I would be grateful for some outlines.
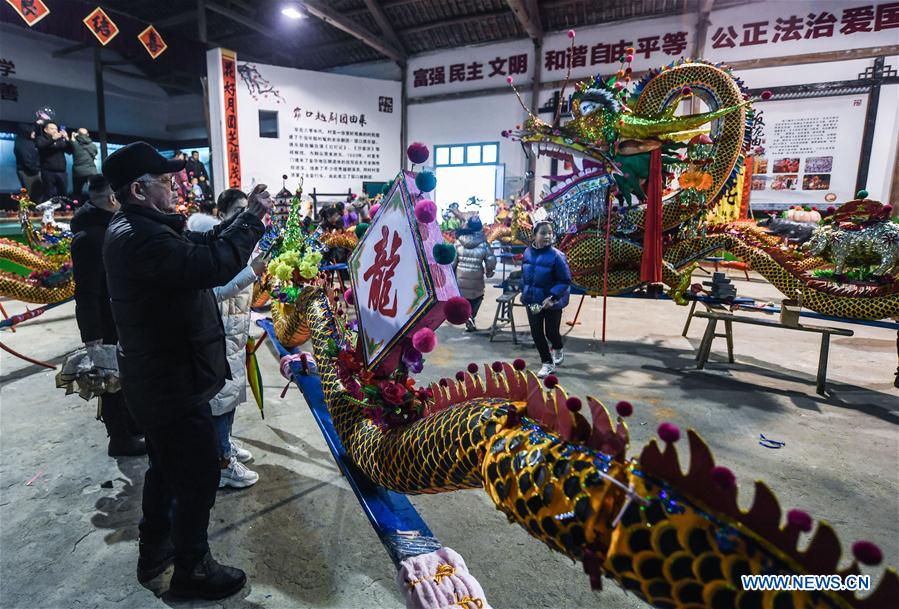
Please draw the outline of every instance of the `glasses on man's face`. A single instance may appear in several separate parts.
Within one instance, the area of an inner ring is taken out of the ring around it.
[[[177,187],[177,182],[174,174],[163,174],[159,176],[153,176],[149,179],[141,180],[145,183],[157,183],[168,186],[171,190],[175,190]]]

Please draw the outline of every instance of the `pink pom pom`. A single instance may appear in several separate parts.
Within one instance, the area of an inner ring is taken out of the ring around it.
[[[415,217],[420,222],[427,224],[432,222],[436,219],[437,209],[435,202],[429,199],[424,199],[416,203],[414,210]]]
[[[714,466],[710,473],[712,481],[722,490],[730,490],[736,487],[736,478],[732,471],[728,468],[721,466]]]
[[[465,375],[463,371],[458,371],[455,376],[456,380],[461,382],[465,379]]]
[[[429,157],[429,150],[426,145],[420,142],[414,142],[407,147],[407,156],[413,164],[423,164]]]
[[[467,367],[468,372],[472,374],[476,374],[478,372],[479,368],[478,364],[473,363],[469,363]]]
[[[770,99],[773,95],[771,91],[767,90],[763,92],[762,92],[760,96],[761,100],[766,100]]]
[[[462,324],[471,317],[472,310],[469,302],[464,298],[457,296],[451,298],[444,303],[444,314],[448,322],[454,325],[458,325]]]
[[[507,130],[503,130],[501,133],[501,136],[505,138],[508,138],[510,134],[511,133]]]
[[[787,525],[793,527],[803,532],[809,532],[812,528],[812,520],[809,514],[802,510],[794,509],[787,513]]]
[[[582,402],[579,398],[572,396],[574,397],[569,397],[566,401],[566,407],[571,411],[576,412],[581,410],[582,406]]]
[[[616,405],[616,411],[620,416],[625,417],[630,417],[633,413],[633,407],[631,403],[627,401],[619,401]]]
[[[680,439],[680,430],[675,424],[668,422],[663,422],[658,426],[657,432],[660,438],[667,444],[675,443]]]
[[[863,540],[855,542],[852,546],[852,551],[855,558],[864,565],[877,565],[881,563],[883,559],[883,554],[880,548],[874,542]]]
[[[550,374],[544,378],[544,384],[547,388],[552,389],[558,384],[558,379],[556,375]]]
[[[575,30],[571,29],[567,31],[567,35],[570,40],[571,39],[575,38],[576,33]]]
[[[511,85],[512,84],[514,80],[512,76],[507,76],[506,82]]]
[[[630,63],[631,62],[634,60],[634,55],[632,54],[630,54],[625,57],[625,61]]]
[[[434,332],[428,328],[421,328],[413,334],[412,341],[413,347],[421,353],[430,353],[435,349],[437,342],[437,338]]]
[[[380,207],[380,204],[376,203],[370,207],[369,212],[370,217],[373,219],[377,213]]]
[[[519,371],[523,370],[525,369],[527,365],[525,360],[520,358],[518,358],[513,361],[513,368]]]
[[[348,288],[344,293],[344,299],[347,304],[351,306],[355,303],[354,295],[351,288]]]
[[[491,364],[491,368],[495,373],[499,373],[503,371],[503,366],[501,362],[497,361],[496,361]]]

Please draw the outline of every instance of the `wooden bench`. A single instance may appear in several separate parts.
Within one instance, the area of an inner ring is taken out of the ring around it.
[[[708,360],[713,340],[717,337],[723,337],[727,339],[728,353],[728,362],[733,363],[733,347],[732,324],[737,323],[799,331],[817,333],[821,334],[821,342],[816,383],[816,390],[818,394],[825,395],[825,388],[829,351],[829,343],[831,335],[844,336],[854,336],[854,331],[847,329],[823,326],[803,325],[791,326],[785,325],[777,321],[760,319],[744,316],[738,316],[728,312],[713,311],[691,313],[693,317],[703,318],[709,320],[696,356],[698,369],[703,369]],[[725,334],[715,334],[718,321],[723,321],[725,325]]]

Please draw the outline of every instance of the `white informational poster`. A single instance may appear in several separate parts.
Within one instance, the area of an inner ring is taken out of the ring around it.
[[[750,203],[754,209],[783,209],[793,205],[836,206],[855,198],[855,188],[868,98],[865,94],[801,100],[790,100],[759,102],[754,106],[761,111],[765,127],[762,145],[764,152],[754,158]]]
[[[397,82],[293,69],[241,61],[237,56],[237,120],[239,135],[241,182],[247,191],[256,183],[265,183],[275,190],[280,188],[283,174],[288,176],[287,187],[292,190],[300,177],[304,178],[304,190],[335,193],[348,191],[360,192],[364,181],[391,181],[400,169],[401,83]]]

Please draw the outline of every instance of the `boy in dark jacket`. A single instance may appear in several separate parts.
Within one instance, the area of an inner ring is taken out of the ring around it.
[[[572,277],[564,254],[552,246],[554,239],[552,224],[546,220],[535,224],[533,231],[533,243],[524,253],[522,267],[522,303],[526,305],[531,334],[540,355],[542,366],[537,376],[542,378],[554,372],[557,365],[561,364],[564,358],[563,345],[560,330],[562,311],[568,303]],[[547,338],[553,347],[551,352]]]
[[[243,269],[264,229],[261,221],[272,205],[264,185],[258,185],[250,196],[247,210],[205,233],[184,232],[185,218],[176,212],[173,174],[181,170],[185,162],[165,159],[147,143],[137,142],[115,152],[104,162],[103,173],[109,179],[122,206],[107,229],[103,255],[111,303],[119,339],[118,361],[121,384],[129,410],[144,430],[150,461],[144,482],[138,568],[138,581],[146,582],[162,573],[174,557],[175,567],[169,590],[174,596],[215,600],[235,594],[247,583],[244,571],[218,564],[210,554],[206,531],[218,487],[220,470],[218,444],[209,403],[230,377],[222,321],[211,288],[226,284]]]
[[[72,135],[73,173],[73,195],[76,199],[81,197],[84,185],[90,180],[90,178],[98,173],[95,162],[98,152],[97,144],[93,143],[88,131],[82,127],[77,132]]]
[[[89,353],[98,345],[116,345],[118,340],[110,306],[102,255],[103,244],[108,224],[119,207],[107,180],[101,176],[97,176],[91,181],[89,189],[91,201],[77,211],[71,223],[71,229],[74,234],[71,247],[75,288],[76,318],[82,339]],[[145,442],[132,433],[135,427],[124,405],[121,392],[103,394],[100,398],[99,413],[109,435],[108,453],[110,457],[125,456],[134,456],[146,454]]]
[[[20,123],[14,145],[14,153],[16,165],[16,171],[22,188],[26,190],[27,194],[31,199],[35,183],[40,180],[40,158],[38,150],[35,144],[35,124]]]
[[[65,130],[59,130],[57,124],[52,121],[47,121],[44,126],[42,132],[35,137],[35,144],[39,152],[40,160],[41,179],[44,187],[44,201],[58,195],[65,195],[67,191],[67,168],[65,154],[72,152],[72,145]]]

